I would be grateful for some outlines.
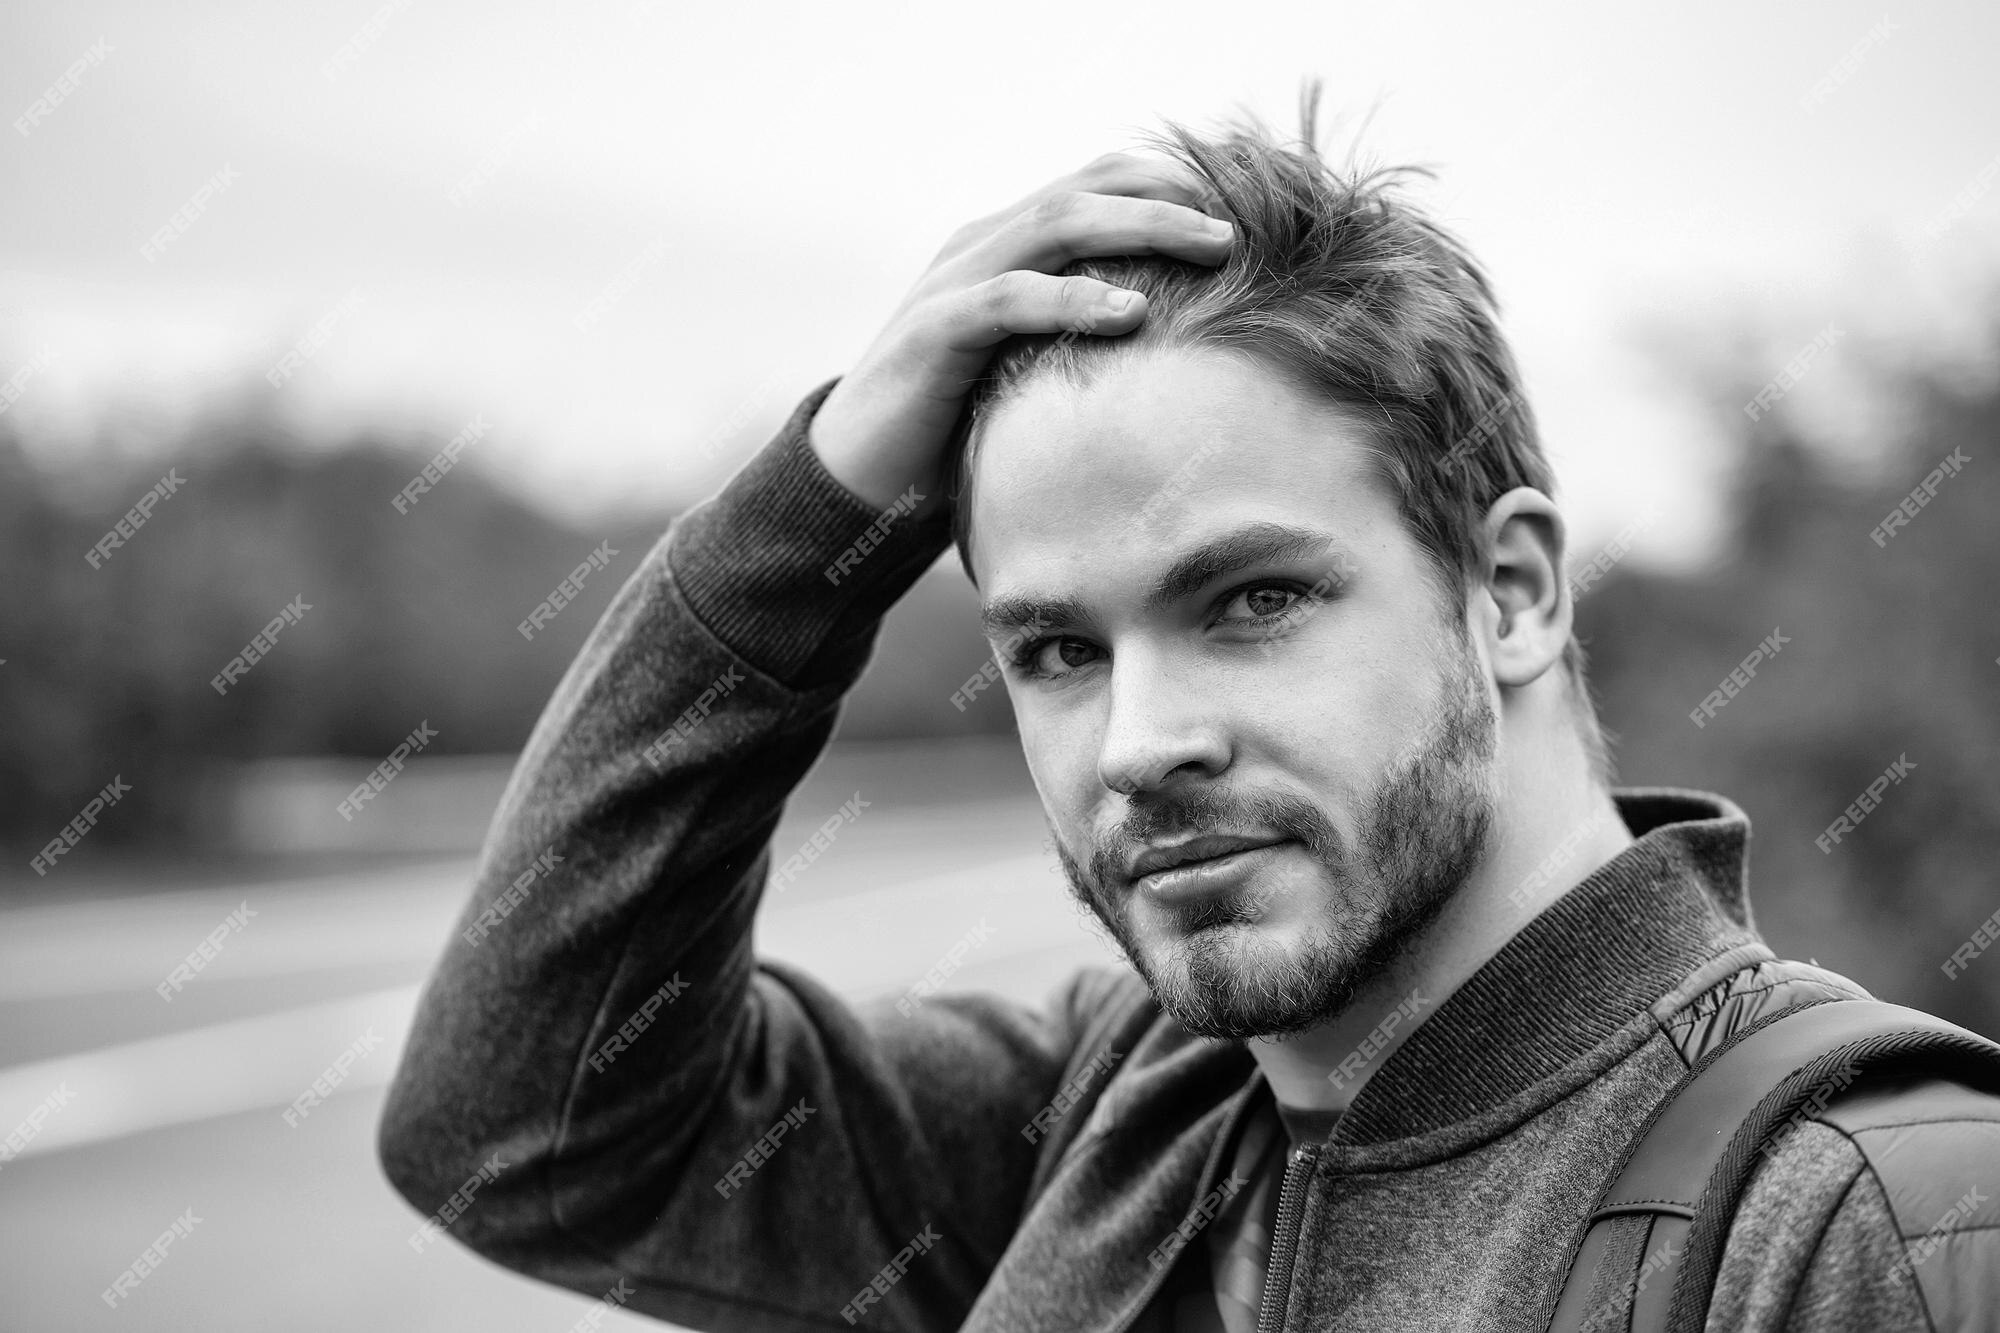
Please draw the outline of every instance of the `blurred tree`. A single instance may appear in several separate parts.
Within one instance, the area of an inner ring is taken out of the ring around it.
[[[439,444],[364,438],[331,448],[292,440],[246,400],[134,463],[98,458],[56,474],[31,464],[0,416],[0,757],[0,836],[10,847],[1,885],[116,772],[135,790],[90,843],[175,847],[201,835],[214,761],[322,753],[377,760],[422,719],[437,729],[440,754],[515,750],[603,608],[666,525],[664,514],[586,528],[559,522],[490,479],[471,455],[405,515],[389,503]],[[1949,980],[1941,966],[2000,903],[2000,604],[1991,587],[2000,563],[2000,384],[1916,366],[1883,371],[1906,424],[1882,439],[1880,465],[1863,477],[1843,468],[1785,405],[1752,426],[1738,406],[1756,391],[1710,366],[1705,386],[1733,424],[1740,462],[1729,500],[1729,541],[1712,566],[1689,575],[1642,573],[1623,563],[1580,604],[1580,624],[1625,784],[1702,786],[1733,798],[1753,817],[1753,905],[1774,948],[1842,970],[1883,995],[2000,1033],[2000,947]],[[1004,732],[1014,725],[1003,687],[993,684],[960,709],[951,698],[987,661],[969,590],[948,554],[888,616],[868,672],[845,704],[839,734],[850,738]],[[177,459],[187,483],[99,570],[82,556],[165,468]],[[546,630],[525,641],[515,626],[606,537],[619,555]],[[208,681],[295,596],[313,609],[224,697]],[[1813,841],[1899,756],[1915,766],[1850,837],[1823,853]],[[1879,545],[1869,533],[1955,447],[1970,460],[1907,525]],[[1698,727],[1687,716],[1775,628],[1788,640],[1740,693]]]
[[[2000,384],[1909,366],[1883,370],[1907,426],[1882,440],[1880,464],[1864,477],[1849,476],[1783,407],[1751,428],[1739,408],[1757,386],[1716,385],[1742,435],[1727,549],[1711,567],[1685,578],[1620,570],[1581,604],[1580,617],[1606,722],[1618,737],[1620,781],[1633,785],[1683,785],[1715,790],[1736,800],[1753,819],[1752,902],[1765,935],[1785,955],[1818,959],[1890,999],[1929,1009],[1987,1033],[2000,1032],[2000,948],[1950,979],[1941,965],[2000,905],[2000,607],[1992,586],[2000,565]],[[1698,727],[1688,714],[1776,628],[1788,640],[1735,697]],[[1882,771],[1905,756],[1913,767],[1854,831],[1822,850],[1815,842]],[[1956,447],[1969,460],[1907,524],[1878,543],[1870,533]]]
[[[515,751],[599,615],[668,525],[666,513],[582,526],[560,522],[492,480],[471,453],[403,514],[389,503],[436,452],[440,442],[366,437],[333,444],[295,440],[246,398],[138,460],[104,452],[62,470],[36,466],[0,416],[0,697],[0,841],[8,848],[0,885],[29,877],[24,865],[115,773],[134,789],[91,833],[85,855],[134,844],[163,848],[200,842],[219,804],[214,784],[231,760],[337,754],[377,761],[422,720],[439,732],[430,754]],[[895,609],[867,680],[845,707],[842,735],[873,737],[1005,731],[1012,725],[1003,701],[960,712],[948,699],[985,656],[962,578],[940,567]],[[83,556],[172,465],[183,482],[130,539],[92,569]],[[530,641],[516,626],[607,538],[616,556]],[[296,597],[311,609],[221,695],[210,680]]]

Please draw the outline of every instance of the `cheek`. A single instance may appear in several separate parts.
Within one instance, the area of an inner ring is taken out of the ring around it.
[[[1300,645],[1224,684],[1216,703],[1233,725],[1239,760],[1259,752],[1297,780],[1322,793],[1357,798],[1371,791],[1380,773],[1428,725],[1438,685],[1434,650],[1415,636],[1343,633],[1320,642]]]
[[[1029,773],[1046,814],[1060,832],[1065,842],[1073,848],[1080,845],[1076,832],[1078,824],[1087,818],[1097,781],[1094,763],[1080,757],[1075,740],[1064,734],[1061,725],[1048,718],[1037,719],[1024,713],[1017,704],[1015,716]]]
[[[1122,814],[1121,803],[1103,784],[1098,763],[1100,735],[1088,710],[1056,710],[1038,719],[1026,720],[1017,712],[1024,755],[1047,822],[1063,849],[1078,861],[1087,864],[1106,832]]]

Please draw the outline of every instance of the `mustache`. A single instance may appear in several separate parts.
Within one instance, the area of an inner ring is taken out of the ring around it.
[[[1208,834],[1270,834],[1301,842],[1316,859],[1338,862],[1346,860],[1346,850],[1338,832],[1323,811],[1304,799],[1282,793],[1237,793],[1224,788],[1191,788],[1132,800],[1126,814],[1112,832],[1096,841],[1087,864],[1092,884],[1100,892],[1123,881],[1125,867],[1143,844],[1168,840],[1177,841]]]

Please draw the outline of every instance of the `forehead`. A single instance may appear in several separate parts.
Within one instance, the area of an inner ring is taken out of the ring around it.
[[[986,595],[1082,595],[1120,575],[1146,576],[1189,547],[1245,528],[1276,524],[1322,532],[1348,550],[1380,550],[1397,544],[1402,533],[1394,499],[1373,464],[1367,425],[1357,411],[1308,393],[1249,355],[1212,348],[1146,350],[1110,358],[1081,386],[1051,373],[1029,380],[987,418],[974,464],[971,523],[974,572]]]

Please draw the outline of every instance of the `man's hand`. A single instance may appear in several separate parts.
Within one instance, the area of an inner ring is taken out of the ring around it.
[[[1168,160],[1112,153],[954,234],[860,360],[823,401],[810,427],[810,441],[830,474],[861,499],[886,507],[913,485],[935,505],[943,451],[970,388],[983,371],[995,346],[1013,334],[1080,330],[1101,336],[1127,333],[1144,319],[1145,297],[1090,278],[1052,276],[1077,258],[1156,253],[1210,265],[1222,262],[1233,239],[1233,227],[1200,211],[1213,196],[1203,181]]]

